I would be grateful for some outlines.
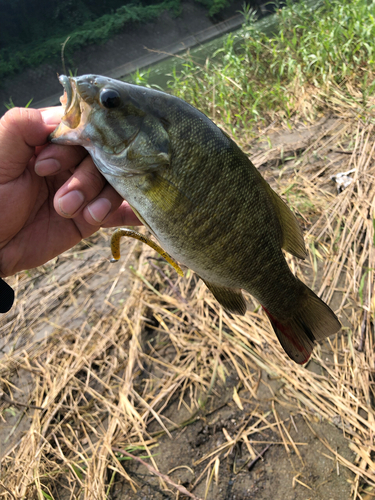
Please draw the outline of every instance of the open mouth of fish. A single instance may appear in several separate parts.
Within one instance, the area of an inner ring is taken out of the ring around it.
[[[80,100],[77,93],[76,85],[74,80],[69,78],[65,75],[59,76],[59,80],[62,85],[64,89],[64,93],[60,100],[61,104],[65,107],[65,113],[61,120],[70,128],[74,129],[78,126],[81,120],[81,116],[82,114],[80,104]]]
[[[79,82],[79,78],[71,78],[64,75],[60,75],[59,80],[64,89],[64,95],[59,99],[65,111],[60,124],[50,136],[48,140],[62,144],[72,145],[77,144],[85,146],[86,142],[83,138],[82,133],[87,122],[87,118],[90,111],[90,106],[88,101],[92,101],[92,97],[89,92],[85,91],[85,86],[82,86],[83,82]],[[86,88],[91,87],[87,82]]]
[[[65,113],[61,121],[70,128],[73,129],[77,128],[80,123],[82,114],[80,103],[81,100],[78,95],[76,83],[73,78],[69,78],[65,75],[59,76],[59,81],[64,88],[64,95],[60,99],[61,104],[65,107]]]

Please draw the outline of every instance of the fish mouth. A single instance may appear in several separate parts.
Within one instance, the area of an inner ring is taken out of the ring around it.
[[[61,104],[65,106],[65,110],[68,110],[72,103],[73,93],[73,91],[71,83],[69,78],[65,75],[60,75],[58,78],[64,89],[64,94],[60,99]]]
[[[79,144],[83,145],[81,135],[84,127],[85,117],[88,110],[88,106],[83,100],[77,87],[76,78],[60,75],[59,80],[64,89],[64,93],[60,100],[61,104],[64,108],[64,114],[61,119],[61,122],[55,130],[50,134],[49,139],[51,142],[61,144]]]
[[[81,115],[82,115],[80,103],[81,100],[78,94],[75,79],[69,78],[65,75],[59,76],[59,80],[62,85],[64,89],[64,93],[60,100],[60,101],[63,106],[65,105],[65,113],[61,120],[70,128],[73,129],[77,128],[81,120]]]

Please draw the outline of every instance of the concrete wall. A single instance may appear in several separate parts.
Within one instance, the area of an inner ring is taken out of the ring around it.
[[[157,22],[133,25],[124,32],[117,35],[102,45],[91,45],[76,53],[71,64],[66,66],[78,74],[85,74],[89,73],[106,75],[114,78],[118,78],[167,57],[166,53],[175,53],[186,48],[194,46],[240,26],[242,19],[238,12],[242,9],[243,0],[238,0],[222,13],[222,21],[215,23],[207,16],[207,12],[196,2],[189,0],[183,3],[183,10],[181,16],[174,18],[171,14],[164,12]],[[62,61],[51,64],[43,64],[34,69],[27,69],[21,74],[1,82],[0,89],[0,116],[6,111],[5,103],[11,98],[16,106],[24,106],[33,97],[32,107],[41,107],[57,104],[59,97],[62,93],[62,88],[57,78],[57,74],[63,74]]]

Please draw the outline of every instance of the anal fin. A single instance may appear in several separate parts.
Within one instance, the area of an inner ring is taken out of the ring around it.
[[[240,289],[233,288],[220,285],[206,281],[201,278],[219,303],[222,305],[225,310],[231,313],[235,314],[244,315],[247,309],[246,302]]]

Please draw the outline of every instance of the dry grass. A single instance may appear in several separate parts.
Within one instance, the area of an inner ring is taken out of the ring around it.
[[[375,136],[373,125],[364,122],[349,103],[343,117],[332,120],[328,131],[317,132],[303,152],[267,171],[270,181],[300,213],[310,251],[308,260],[302,263],[287,257],[294,271],[305,278],[335,310],[344,325],[343,331],[316,348],[309,367],[301,367],[289,360],[280,346],[265,316],[251,297],[249,310],[245,317],[232,317],[224,312],[202,283],[188,270],[181,279],[168,264],[156,259],[153,251],[139,243],[123,242],[121,264],[109,264],[109,232],[103,231],[90,240],[90,245],[65,254],[44,268],[14,277],[13,281],[17,294],[16,308],[1,320],[0,331],[6,342],[0,368],[4,428],[8,439],[2,450],[0,496],[8,499],[35,498],[108,499],[116,479],[128,482],[135,493],[138,489],[137,480],[128,474],[121,449],[137,459],[139,452],[150,468],[158,469],[153,455],[161,433],[169,435],[193,421],[199,413],[204,413],[208,397],[233,369],[241,381],[233,391],[233,401],[241,410],[245,391],[255,402],[261,371],[281,380],[283,401],[303,417],[337,463],[353,472],[352,495],[353,500],[371,498],[375,493],[374,343],[375,195]],[[253,441],[256,431],[271,429],[279,434],[279,439],[288,454],[293,451],[303,467],[303,460],[299,450],[305,444],[293,441],[273,402],[269,412],[265,414],[254,409],[234,436],[224,429],[225,441],[194,462],[201,467],[199,475],[188,489],[193,499],[196,484],[206,480],[206,494],[217,478],[220,464],[238,442],[243,442],[248,452],[248,462],[256,460],[269,441]],[[355,456],[354,462],[344,458],[310,423],[323,419],[340,428]],[[330,175],[355,168],[351,185],[338,196]],[[181,500],[183,491],[167,476],[159,474],[160,487]],[[165,412],[172,403],[186,410],[190,417],[182,422],[172,421]],[[264,151],[261,163],[272,157],[272,149]],[[309,489],[297,472],[293,481]]]

